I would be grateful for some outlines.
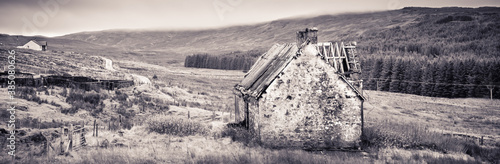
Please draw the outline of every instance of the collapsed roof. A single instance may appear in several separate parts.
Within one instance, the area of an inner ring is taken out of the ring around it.
[[[251,96],[257,98],[264,92],[271,83],[293,59],[296,56],[299,49],[295,43],[289,43],[284,45],[276,44],[260,57],[257,60],[250,70],[245,76],[241,83],[236,86],[236,89],[240,91],[242,94]]]
[[[289,43],[285,44],[276,44],[272,46],[269,50],[260,57],[257,60],[245,77],[240,83],[235,86],[236,90],[241,93],[242,96],[247,97],[251,97],[258,100],[267,88],[286,67],[300,52],[300,48],[294,43]],[[354,90],[354,91],[362,100],[366,99],[356,87],[348,80],[341,74],[339,74],[342,80],[347,83],[350,88]],[[331,69],[335,69],[333,65]]]

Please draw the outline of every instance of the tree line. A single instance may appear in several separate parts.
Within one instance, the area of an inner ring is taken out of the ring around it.
[[[365,89],[376,90],[378,80],[378,90],[438,97],[489,97],[490,95],[487,85],[497,85],[493,90],[493,98],[500,98],[500,45],[497,40],[500,36],[500,18],[498,13],[455,13],[427,14],[419,16],[407,25],[395,26],[381,30],[369,30],[358,36],[348,36],[342,40],[354,40],[359,42],[357,47],[362,69]],[[391,20],[395,23],[400,20]]]
[[[361,63],[362,73],[362,77],[364,81],[364,89],[386,91],[436,97],[460,98],[471,97],[475,97],[486,98],[490,96],[490,91],[486,85],[494,85],[493,94],[493,98],[500,99],[500,57],[480,57],[476,55],[454,55],[430,56],[413,53],[393,51],[387,51],[379,53],[358,55]],[[249,70],[255,61],[257,54],[249,55],[239,55],[231,56],[227,54],[219,56],[204,54],[197,54],[186,57],[185,67],[221,69],[234,70]]]
[[[378,55],[373,54],[361,56],[362,76],[364,80],[364,89],[386,91],[436,97],[460,98],[467,97],[490,97],[490,90],[486,87],[489,85],[497,85],[493,90],[493,98],[500,98],[500,76],[498,76],[500,71],[500,58],[496,57],[488,58],[479,58],[475,56],[451,56],[433,57],[413,55],[396,55],[392,54]]]
[[[261,55],[265,51],[254,50],[243,52],[239,51],[233,52],[220,55],[202,54],[195,54],[185,57],[184,67],[207,68],[213,69],[236,70],[249,70],[256,60],[257,57]]]

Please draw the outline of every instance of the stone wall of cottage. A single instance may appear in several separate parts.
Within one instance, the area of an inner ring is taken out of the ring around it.
[[[273,147],[298,147],[307,149],[338,148],[355,147],[359,146],[362,128],[362,120],[361,115],[362,101],[356,94],[335,72],[331,66],[327,64],[324,60],[312,53],[306,53],[291,62],[285,69],[281,75],[272,82],[260,99],[249,104],[250,118],[250,126],[252,130],[260,136],[260,141],[265,145]]]

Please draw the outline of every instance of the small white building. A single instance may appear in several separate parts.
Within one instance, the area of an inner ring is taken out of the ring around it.
[[[31,40],[22,46],[18,46],[17,48],[32,49],[32,50],[45,51],[47,50],[48,46],[46,41],[39,41]]]

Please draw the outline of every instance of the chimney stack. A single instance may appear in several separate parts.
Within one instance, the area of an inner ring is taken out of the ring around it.
[[[297,45],[299,46],[305,43],[306,42],[308,42],[312,44],[317,44],[317,33],[318,29],[315,27],[311,28],[307,28],[303,31],[298,31],[297,34]]]

